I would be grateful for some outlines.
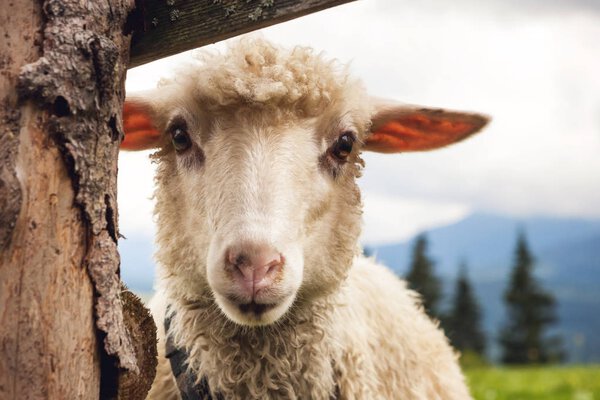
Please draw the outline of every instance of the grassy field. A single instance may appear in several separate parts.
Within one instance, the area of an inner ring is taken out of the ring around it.
[[[474,397],[478,400],[524,400],[537,399],[560,400],[600,400],[600,365],[588,366],[526,367],[503,368],[499,367],[492,367],[470,368],[465,371]]]

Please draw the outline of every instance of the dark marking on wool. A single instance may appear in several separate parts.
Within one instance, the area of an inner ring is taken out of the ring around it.
[[[169,360],[172,372],[175,378],[182,400],[213,400],[206,376],[198,380],[196,374],[187,366],[187,359],[189,355],[186,351],[180,348],[176,347],[169,333],[171,322],[175,313],[171,314],[167,307],[167,316],[164,321],[164,327],[166,336],[165,351],[165,355]],[[223,399],[222,395],[218,394],[214,397],[219,400]]]

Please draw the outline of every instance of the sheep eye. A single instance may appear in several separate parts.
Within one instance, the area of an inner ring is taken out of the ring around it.
[[[183,152],[191,147],[192,142],[187,131],[184,127],[177,127],[173,129],[171,134],[173,146],[177,152]]]
[[[334,157],[340,161],[346,161],[349,155],[351,154],[354,142],[355,142],[355,135],[351,132],[343,132],[340,136],[332,146],[329,150],[333,157]]]

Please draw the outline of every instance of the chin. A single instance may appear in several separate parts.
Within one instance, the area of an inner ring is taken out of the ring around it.
[[[276,300],[278,301],[256,303],[254,300],[248,303],[239,303],[219,294],[215,293],[215,297],[217,304],[226,316],[230,320],[239,325],[252,327],[265,326],[275,323],[284,316],[291,306],[295,298],[295,295],[290,295]]]

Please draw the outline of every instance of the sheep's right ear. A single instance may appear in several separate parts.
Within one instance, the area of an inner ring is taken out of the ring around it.
[[[380,99],[373,99],[375,107],[372,117],[372,123],[371,132],[365,142],[364,150],[386,153],[425,151],[436,149],[458,142],[481,130],[489,121],[489,117],[481,114],[465,112],[405,105]]]
[[[160,139],[160,132],[156,127],[154,121],[154,113],[150,104],[142,99],[138,98],[129,98],[125,100],[123,111],[123,123],[125,136],[119,147],[124,150],[136,151],[149,149],[159,147]]]

